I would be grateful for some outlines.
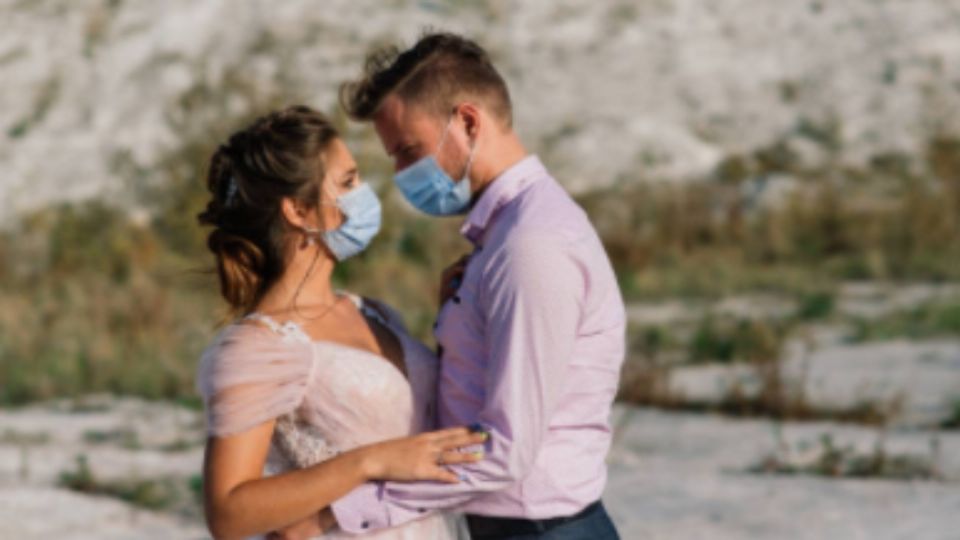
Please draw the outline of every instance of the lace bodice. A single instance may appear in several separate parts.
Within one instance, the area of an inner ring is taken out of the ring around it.
[[[396,313],[382,304],[373,304],[350,295],[365,317],[375,319],[394,333],[401,345],[408,377],[386,359],[368,351],[328,341],[315,341],[298,325],[290,321],[280,322],[260,313],[247,315],[264,325],[233,324],[225,328],[203,354],[198,375],[198,387],[205,400],[209,433],[222,436],[240,432],[272,419],[277,419],[264,474],[273,475],[290,469],[307,467],[358,446],[433,429],[434,423],[438,361],[430,350],[410,336]],[[407,525],[370,534],[369,538],[424,538],[447,539],[465,536],[462,520],[453,515],[435,515]],[[343,534],[333,530],[327,537]]]

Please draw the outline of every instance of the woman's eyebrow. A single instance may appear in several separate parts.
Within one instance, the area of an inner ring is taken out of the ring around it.
[[[358,173],[358,169],[355,165],[354,167],[350,169],[344,173],[343,177],[346,178],[356,175]]]

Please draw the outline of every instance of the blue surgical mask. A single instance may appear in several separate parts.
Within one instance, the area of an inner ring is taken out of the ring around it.
[[[380,202],[376,194],[368,184],[364,183],[349,192],[336,198],[336,205],[345,216],[345,221],[338,228],[327,231],[311,228],[303,228],[307,233],[316,234],[320,236],[327,247],[339,262],[361,253],[368,246],[379,231],[381,224],[381,207]]]
[[[439,166],[436,158],[444,142],[453,119],[452,117],[445,127],[436,151],[433,155],[426,156],[395,175],[394,179],[396,184],[405,197],[414,207],[427,214],[437,216],[448,216],[466,213],[469,206],[472,193],[470,184],[469,173],[477,145],[472,145],[462,179],[455,181]]]

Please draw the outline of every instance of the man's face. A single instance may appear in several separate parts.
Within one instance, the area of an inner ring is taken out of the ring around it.
[[[387,153],[393,161],[395,172],[399,172],[424,157],[435,154],[449,118],[439,119],[416,106],[403,102],[398,96],[391,94],[383,102],[373,119],[375,129]],[[457,162],[459,139],[452,124],[437,159],[439,165],[447,171],[452,170],[451,165]]]

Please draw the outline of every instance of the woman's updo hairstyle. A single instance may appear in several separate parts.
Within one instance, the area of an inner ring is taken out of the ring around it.
[[[292,198],[311,208],[319,203],[320,183],[325,174],[325,152],[338,136],[337,131],[323,114],[305,106],[293,106],[263,116],[244,129],[233,134],[211,157],[206,183],[212,197],[204,211],[198,215],[199,224],[213,226],[206,243],[215,257],[221,292],[234,316],[246,314],[254,308],[265,292],[283,272],[284,235],[288,228],[281,209],[282,198]]]

